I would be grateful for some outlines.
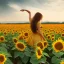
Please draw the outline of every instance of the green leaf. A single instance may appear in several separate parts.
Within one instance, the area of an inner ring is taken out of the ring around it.
[[[60,36],[61,38],[61,34],[55,34],[55,40],[57,40]]]
[[[0,47],[5,47],[6,49],[6,43],[2,42],[1,44],[0,42]]]
[[[30,62],[33,64],[45,63],[46,61],[46,57],[44,56],[39,59],[36,58],[35,54],[31,57]]]
[[[0,32],[0,36],[3,36],[4,35],[3,32]]]
[[[60,52],[59,53],[58,52],[56,56],[58,57],[62,57],[60,56],[64,55],[64,52]]]
[[[50,51],[51,49],[52,51],[52,47],[51,47],[46,48]]]
[[[39,63],[42,63],[40,62],[45,63],[46,61],[46,57],[44,55],[40,60],[39,58]]]
[[[0,47],[0,54],[3,54],[7,56],[5,57],[11,57],[11,53],[10,55],[6,48],[2,47]]]
[[[10,53],[2,51],[0,51],[0,54],[3,54],[7,57],[12,57]]]
[[[24,64],[28,64],[27,63],[29,59],[29,57],[28,56],[24,56],[22,59],[22,61]]]
[[[26,48],[24,53],[25,55],[30,57],[31,56],[31,52],[29,48]]]
[[[17,32],[15,32],[13,36],[14,37],[20,36],[19,35],[19,33]]]
[[[61,38],[64,42],[64,37],[62,37]]]
[[[60,58],[63,60],[64,62],[64,58]]]
[[[39,64],[39,62],[37,58],[36,59],[35,54],[31,57],[30,62],[33,64]]]
[[[15,50],[17,48],[14,47],[10,50]]]
[[[43,56],[44,55],[48,57],[50,57],[48,54],[48,53],[43,52]]]
[[[3,53],[7,56],[5,57],[12,57],[10,53]]]
[[[53,62],[51,63],[58,64],[60,63],[60,59],[59,59],[55,56],[53,56],[51,60]]]
[[[50,63],[46,61],[46,63],[44,64],[48,64]]]
[[[4,47],[0,47],[0,51],[8,52],[6,51],[8,50]]]
[[[51,44],[53,42],[50,40],[48,40],[48,43]]]
[[[14,58],[18,57],[18,56],[22,58],[24,57],[24,53],[19,51],[15,51],[14,54]]]
[[[5,63],[6,64],[13,64],[11,60],[8,58],[7,59]]]
[[[57,57],[61,57],[64,53],[62,52],[57,52],[57,53],[53,51],[53,54]]]
[[[22,61],[19,60],[17,63],[18,64],[23,64]]]

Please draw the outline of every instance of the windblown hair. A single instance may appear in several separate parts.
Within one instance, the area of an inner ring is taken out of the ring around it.
[[[37,28],[38,30],[37,25],[37,24],[42,18],[42,14],[38,12],[34,15],[34,16],[31,22],[31,29],[33,33],[37,33]]]

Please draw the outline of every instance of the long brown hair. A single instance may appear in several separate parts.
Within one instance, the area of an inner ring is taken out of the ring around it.
[[[34,16],[31,22],[31,29],[33,33],[37,33],[37,24],[42,18],[42,14],[38,12],[34,15]]]

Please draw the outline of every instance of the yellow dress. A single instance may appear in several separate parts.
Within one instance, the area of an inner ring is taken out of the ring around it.
[[[36,44],[34,43],[38,43],[37,42],[42,40],[40,35],[36,33],[37,34],[35,34],[31,31],[30,35],[28,39],[28,43],[27,41],[28,45],[33,46]],[[37,25],[40,25],[39,21]]]

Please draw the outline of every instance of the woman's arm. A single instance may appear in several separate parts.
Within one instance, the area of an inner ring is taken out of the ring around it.
[[[24,9],[20,10],[20,11],[24,12],[22,11],[25,11],[29,13],[29,20],[31,23],[31,12],[29,10]]]

